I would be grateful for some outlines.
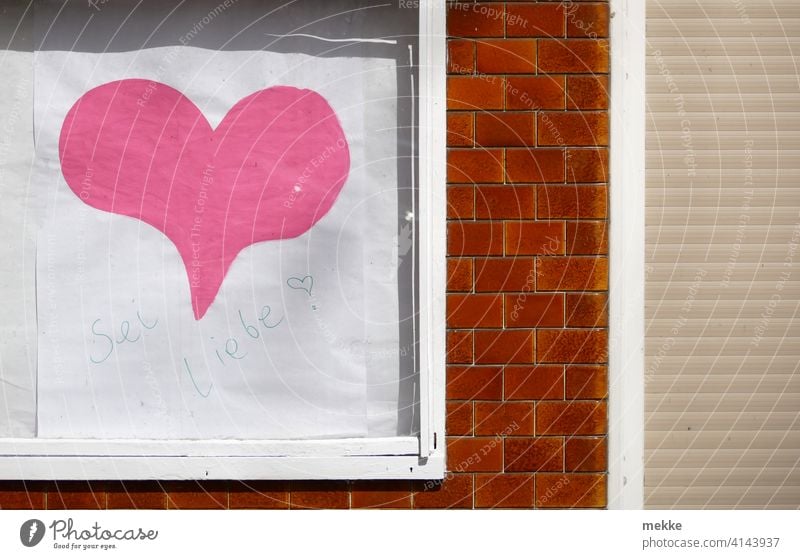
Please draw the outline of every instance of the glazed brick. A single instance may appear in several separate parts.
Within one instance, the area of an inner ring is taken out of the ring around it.
[[[567,254],[581,255],[608,254],[608,233],[607,222],[603,221],[579,221],[579,222],[567,222]]]
[[[0,481],[0,510],[40,510],[45,508],[45,496],[46,492],[43,484],[36,482],[12,481]]]
[[[538,45],[538,66],[540,71],[551,73],[608,73],[609,55],[608,41],[604,39],[593,40],[589,39],[541,39]]]
[[[448,474],[444,481],[417,482],[413,500],[414,508],[423,509],[458,509],[473,508],[473,476],[469,474]]]
[[[535,197],[534,187],[481,186],[476,188],[475,205],[475,216],[479,219],[516,219],[533,218],[535,213],[534,203]]]
[[[507,327],[514,328],[527,327],[531,328],[548,327],[564,327],[564,294],[544,294],[524,293],[526,294],[506,295],[505,304],[505,323]]]
[[[565,79],[563,75],[541,75],[539,76],[508,76],[506,86],[506,108],[512,110],[564,109],[565,105]]]
[[[532,508],[534,504],[534,476],[522,474],[478,474],[475,481],[475,508]]]
[[[529,37],[554,37],[565,36],[565,12],[561,2],[553,3],[526,3],[507,3],[507,19],[506,34],[510,37],[516,36]]]
[[[468,436],[473,434],[473,402],[448,402],[446,405],[446,431],[448,435],[455,435]]]
[[[577,146],[589,146],[608,145],[609,137],[609,127],[608,116],[606,112],[546,112],[538,114],[537,131],[537,141],[540,146],[572,145]]]
[[[566,471],[584,472],[595,472],[606,471],[607,467],[607,439],[604,437],[593,437],[589,438],[568,438],[566,442],[565,451],[565,467]]]
[[[449,149],[447,159],[447,181],[451,183],[492,183],[503,182],[503,157],[502,150],[496,149],[487,150],[479,149]]]
[[[538,365],[534,366],[506,366],[503,373],[504,381],[504,395],[507,400],[537,400],[564,399],[564,384],[565,380],[563,367],[554,365]]]
[[[108,482],[107,487],[106,509],[141,509],[158,510],[167,508],[167,497],[160,482],[152,481],[123,481],[118,482]]]
[[[566,178],[567,182],[579,183],[584,182],[588,183],[595,182],[607,182],[608,178],[608,153],[607,149],[569,149],[567,152],[567,165]]]
[[[475,188],[471,186],[448,186],[446,190],[447,194],[447,219],[470,219],[474,217]]]
[[[47,488],[46,505],[48,510],[97,510],[106,508],[107,498],[105,484],[96,482],[71,481],[55,482]]]
[[[536,73],[536,41],[528,39],[498,39],[496,40],[482,40],[477,42],[477,72],[491,74]]]
[[[351,492],[351,508],[358,509],[362,508],[381,509],[410,509],[412,505],[412,486],[410,482],[373,480],[354,482]]]
[[[607,491],[605,475],[597,474],[536,474],[535,479],[535,507],[540,508],[601,508],[606,506],[606,497]]]
[[[565,177],[564,163],[565,157],[564,151],[560,149],[507,149],[506,154],[506,177],[508,182],[517,183],[556,182],[563,182]]]
[[[476,330],[475,335],[475,363],[497,363],[501,364],[514,363],[532,363],[534,359],[534,338],[532,330]]]
[[[448,331],[446,335],[447,359],[447,363],[461,364],[462,363],[471,363],[473,360],[473,333],[470,331]]]
[[[475,68],[475,45],[473,41],[455,39],[448,41],[448,62],[447,71],[451,74],[469,74],[474,72]]]
[[[472,290],[473,282],[473,260],[470,258],[447,258],[447,292],[466,292]]]
[[[501,222],[480,222],[458,221],[448,223],[448,233],[447,237],[448,255],[459,256],[474,255],[478,256],[503,255],[503,226]]]
[[[449,110],[503,109],[505,83],[503,78],[492,76],[484,76],[448,76],[447,81],[447,105]]]
[[[603,366],[577,365],[570,365],[566,367],[566,398],[571,399],[599,399],[608,397],[607,367]]]
[[[606,330],[587,330],[570,329],[568,330],[541,330],[537,331],[536,345],[537,349],[537,362],[542,363],[603,363],[607,361],[608,355],[608,338]]]
[[[446,373],[447,377],[446,386],[446,396],[448,400],[501,400],[503,392],[503,372],[501,367],[478,367],[448,366]]]
[[[281,481],[259,481],[240,481],[232,482],[229,494],[229,509],[288,509],[290,505],[290,483]]]
[[[535,262],[533,258],[517,257],[519,258],[492,258],[475,260],[475,289],[479,292],[524,291],[532,291],[535,287]]]
[[[512,112],[504,113],[498,112],[476,114],[475,133],[475,141],[480,146],[486,147],[531,146],[535,145],[534,128],[534,113]]]
[[[605,218],[607,214],[607,187],[603,185],[542,185],[537,188],[537,215],[538,219],[579,218]]]
[[[164,486],[167,496],[167,508],[172,509],[228,509],[228,483],[216,481],[212,482],[182,481],[180,482],[166,482]]]
[[[566,325],[570,327],[599,328],[608,327],[608,298],[606,293],[568,293],[566,296]]]
[[[535,437],[518,438],[514,437],[504,439],[504,451],[505,471],[513,472],[563,471],[563,441],[561,437]]]
[[[490,328],[503,326],[503,300],[501,295],[479,295],[448,295],[446,304],[447,310],[447,327],[452,328]]]
[[[502,470],[503,464],[503,446],[501,441],[494,437],[462,437],[458,438],[447,438],[447,465],[448,471],[460,472],[498,472]]]
[[[510,221],[505,223],[505,254],[509,256],[516,255],[553,255],[564,254],[564,224],[559,222],[545,221]]]
[[[567,86],[567,92],[566,101],[568,109],[608,109],[609,97],[608,76],[604,75],[589,76],[575,75],[569,75],[566,82]]]
[[[514,402],[475,402],[475,422],[474,431],[476,435],[492,435],[496,436],[507,435],[517,436],[534,434],[534,409],[532,403]]]
[[[465,112],[447,112],[447,145],[454,147],[472,146],[474,138],[473,121],[473,113]]]
[[[330,481],[300,481],[291,483],[290,504],[291,509],[345,509],[350,507],[350,496],[348,482]]]
[[[539,257],[537,263],[537,289],[545,291],[559,290],[564,291],[606,291],[608,287],[608,260],[603,257]]]
[[[573,2],[566,11],[567,31],[567,36],[577,38],[587,38],[594,39],[600,37],[608,37],[609,25],[609,7],[607,3],[579,3]]]
[[[555,401],[537,402],[536,409],[536,434],[541,435],[597,435],[606,433],[607,423],[607,416],[606,403],[602,401],[571,401],[565,402]]]
[[[503,37],[505,28],[505,13],[503,3],[487,3],[455,2],[448,5],[447,18],[447,32],[448,36],[465,37]]]

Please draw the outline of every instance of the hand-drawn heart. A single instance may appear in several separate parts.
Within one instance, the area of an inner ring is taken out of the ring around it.
[[[214,130],[198,108],[180,92],[164,84],[138,79],[128,79],[102,85],[86,93],[73,105],[62,126],[59,147],[62,172],[70,189],[88,205],[104,211],[136,218],[158,229],[174,243],[183,260],[189,281],[195,319],[201,319],[215,298],[229,268],[240,251],[256,242],[296,238],[309,230],[331,209],[349,174],[350,156],[347,140],[335,112],[323,97],[314,91],[283,86],[264,89],[238,101]]]
[[[287,283],[288,287],[294,290],[301,290],[306,292],[311,297],[314,281],[313,276],[308,275],[301,278],[297,277],[291,277],[287,279]]]

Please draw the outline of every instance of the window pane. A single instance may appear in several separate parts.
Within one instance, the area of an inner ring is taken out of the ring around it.
[[[22,301],[2,326],[17,335],[2,341],[13,365],[3,369],[6,408],[0,435],[53,438],[300,438],[371,437],[417,434],[419,427],[417,365],[417,166],[417,10],[361,1],[307,1],[291,3],[238,0],[229,2],[111,2],[94,6],[41,1],[2,36],[23,42],[3,64],[31,86],[13,92],[20,107],[3,103],[2,116],[33,115],[33,122],[17,116],[1,189],[14,215],[4,231],[12,241],[8,253],[23,269],[9,271],[10,289]]]

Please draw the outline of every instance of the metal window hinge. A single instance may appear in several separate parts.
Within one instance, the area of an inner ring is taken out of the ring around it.
[[[435,451],[437,448],[437,434],[438,433],[434,432],[433,443],[433,447]]]

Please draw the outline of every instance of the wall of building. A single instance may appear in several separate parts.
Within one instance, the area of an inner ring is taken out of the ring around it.
[[[448,3],[448,323],[447,418],[448,473],[444,482],[55,482],[0,482],[0,508],[429,508],[527,508],[604,507],[607,501],[607,323],[608,39],[608,3],[569,1]]]

